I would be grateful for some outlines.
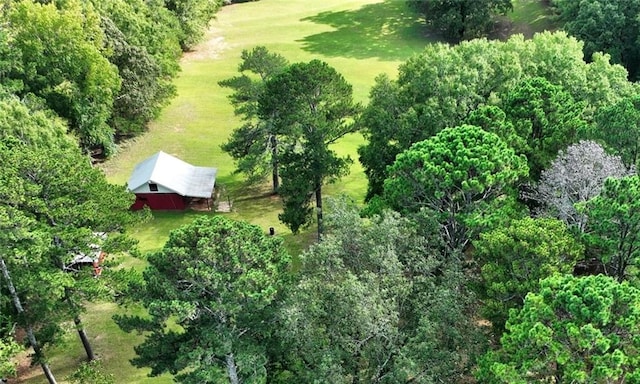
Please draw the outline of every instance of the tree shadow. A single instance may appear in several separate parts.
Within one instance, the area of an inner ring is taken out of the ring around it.
[[[331,57],[343,57],[359,59],[376,58],[385,61],[405,60],[414,53],[420,51],[427,45],[434,42],[444,40],[427,28],[417,13],[409,9],[405,1],[397,0],[386,0],[380,3],[366,5],[359,9],[350,11],[324,12],[302,19],[318,24],[327,24],[336,30],[311,35],[299,40],[303,45],[303,50]]]

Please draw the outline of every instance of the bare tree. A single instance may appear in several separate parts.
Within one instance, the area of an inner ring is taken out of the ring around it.
[[[599,194],[606,179],[610,177],[618,178],[635,173],[635,169],[627,169],[619,156],[607,154],[602,146],[595,142],[583,140],[568,147],[565,151],[561,151],[548,169],[543,171],[539,183],[530,197],[542,204],[544,213],[557,217],[568,225],[577,227],[580,231],[584,231],[587,221],[586,215],[577,211],[575,205],[581,202],[585,202]]]

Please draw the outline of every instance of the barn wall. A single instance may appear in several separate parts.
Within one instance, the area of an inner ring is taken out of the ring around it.
[[[184,210],[186,207],[186,199],[178,194],[172,193],[136,193],[136,200],[130,209],[135,210],[142,209],[145,205],[154,210]]]

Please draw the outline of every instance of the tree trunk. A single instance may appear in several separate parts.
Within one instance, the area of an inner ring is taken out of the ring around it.
[[[77,331],[86,353],[88,362],[95,360],[95,356],[82,322],[79,316],[76,311],[76,307],[72,300],[71,300],[69,292],[67,288],[65,288],[65,299],[71,308],[71,309],[74,314],[74,322]]]
[[[239,384],[240,382],[238,376],[233,354],[231,353],[230,353],[226,355],[226,363],[229,380],[231,384]]]
[[[32,326],[28,325],[27,328],[27,335],[30,345],[33,349],[36,358],[44,372],[45,376],[50,384],[58,384],[48,364],[44,361],[44,357],[41,349],[35,337]],[[11,279],[7,266],[3,258],[0,258],[0,269],[5,280],[17,312],[21,315],[24,311],[22,305]]]
[[[86,353],[88,362],[95,360],[95,356],[91,345],[88,338],[82,322],[79,316],[75,316],[74,321],[78,333]]]
[[[316,190],[315,194],[316,198],[317,223],[318,241],[322,241],[323,227],[323,222],[322,199],[322,187],[321,182],[316,182]]]
[[[276,135],[272,135],[270,139],[271,143],[272,167],[272,174],[273,194],[277,194],[279,187],[279,162],[277,148],[278,143]]]

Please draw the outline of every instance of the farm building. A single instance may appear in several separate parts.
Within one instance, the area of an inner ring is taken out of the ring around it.
[[[191,204],[204,202],[210,210],[217,171],[216,168],[194,166],[166,153],[161,151],[137,164],[128,182],[128,189],[136,195],[136,202],[131,206],[134,210],[143,208],[146,204],[151,210],[182,210],[188,208]]]

